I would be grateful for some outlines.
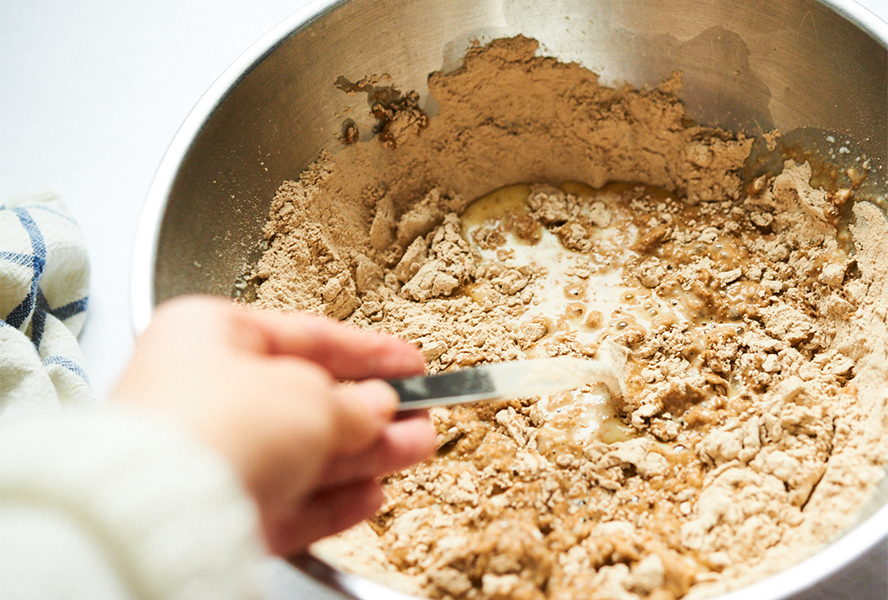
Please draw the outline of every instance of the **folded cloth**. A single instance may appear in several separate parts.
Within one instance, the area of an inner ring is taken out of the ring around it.
[[[34,408],[91,401],[92,396],[85,370],[82,352],[76,339],[85,321],[88,301],[89,263],[85,243],[79,227],[60,200],[49,192],[22,197],[0,207],[0,340],[0,418]]]

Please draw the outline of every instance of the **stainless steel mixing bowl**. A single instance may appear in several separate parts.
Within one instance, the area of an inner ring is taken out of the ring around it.
[[[540,40],[544,54],[579,63],[600,74],[604,84],[655,85],[676,70],[683,70],[685,86],[681,93],[690,117],[704,124],[757,133],[777,129],[815,128],[854,142],[881,171],[888,162],[888,26],[850,0],[457,0],[319,0],[296,13],[262,39],[229,68],[198,103],[171,144],[151,186],[136,242],[132,286],[133,317],[137,331],[146,327],[155,304],[173,296],[193,292],[229,295],[236,277],[256,247],[275,190],[283,180],[295,178],[326,147],[335,147],[345,109],[366,113],[363,97],[348,97],[332,85],[340,74],[353,81],[366,75],[388,73],[402,90],[417,90],[427,102],[426,78],[432,71],[455,68],[471,40],[484,41],[520,33]],[[888,487],[884,486],[858,516],[858,524],[807,562],[736,593],[745,598],[788,598],[838,570],[888,536]],[[378,598],[379,589],[315,562],[307,565],[321,577],[355,593]]]

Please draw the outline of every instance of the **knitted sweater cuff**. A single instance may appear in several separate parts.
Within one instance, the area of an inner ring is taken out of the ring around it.
[[[181,431],[170,426],[118,408],[85,407],[38,418],[23,418],[4,423],[0,433],[0,498],[6,507],[20,503],[66,514],[113,557],[122,578],[130,586],[134,597],[170,600],[203,598],[226,599],[259,597],[263,554],[256,510],[226,462]]]

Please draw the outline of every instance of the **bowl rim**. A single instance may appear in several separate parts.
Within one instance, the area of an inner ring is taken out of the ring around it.
[[[200,98],[188,114],[167,148],[156,170],[146,196],[136,230],[131,257],[130,286],[130,316],[134,334],[138,336],[148,327],[155,305],[155,267],[161,223],[178,169],[209,118],[240,81],[256,68],[263,59],[289,38],[349,0],[311,0],[263,35],[227,67]],[[880,508],[824,545],[812,555],[791,567],[721,596],[719,600],[774,600],[787,599],[812,588],[845,568],[888,538],[888,502]],[[305,554],[291,563],[304,573],[327,586],[356,598],[388,598],[417,599],[337,568],[311,554]],[[888,50],[888,24],[856,0],[814,0],[854,25]],[[888,474],[879,486],[888,492]]]
[[[209,118],[240,82],[261,63],[263,59],[288,39],[333,9],[350,0],[312,0],[263,35],[226,68],[199,99],[178,129],[166,150],[155,172],[143,205],[134,238],[130,264],[130,318],[134,333],[137,337],[147,328],[156,305],[155,288],[155,273],[160,227],[178,170]]]
[[[712,600],[802,600],[796,596],[813,589],[831,576],[835,575],[888,539],[888,503],[880,509],[852,528],[844,532],[836,539],[826,542],[814,554],[784,570],[718,596]],[[421,600],[425,599],[391,589],[364,577],[341,570],[315,555],[306,553],[291,561],[292,565],[315,580],[349,597],[361,600]]]
[[[350,0],[311,0],[261,37],[227,67],[195,104],[177,131],[165,152],[153,176],[136,229],[131,255],[130,286],[130,315],[134,333],[139,336],[149,324],[156,301],[154,290],[158,239],[163,216],[177,171],[209,117],[240,81],[259,65],[261,61],[287,39],[342,4],[346,4]],[[855,0],[814,0],[852,23],[888,50],[888,24]]]

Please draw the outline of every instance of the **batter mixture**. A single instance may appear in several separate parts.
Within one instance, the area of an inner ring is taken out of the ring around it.
[[[700,598],[730,590],[795,563],[837,534],[882,477],[888,458],[888,344],[887,224],[881,210],[848,188],[815,189],[809,164],[788,160],[782,172],[744,181],[740,171],[754,143],[746,137],[689,123],[676,96],[677,77],[654,89],[607,88],[583,67],[536,56],[536,42],[519,37],[471,49],[459,71],[431,76],[429,86],[441,112],[427,119],[412,95],[373,99],[378,79],[342,88],[369,94],[381,127],[376,137],[322,158],[277,193],[266,229],[267,251],[248,277],[257,287],[256,305],[287,310],[310,310],[401,336],[421,346],[432,371],[539,356],[610,356],[619,372],[620,390],[593,383],[563,395],[433,410],[439,446],[437,458],[386,479],[387,502],[373,520],[314,547],[318,556],[403,591],[430,598]],[[351,121],[345,142],[360,135]]]

